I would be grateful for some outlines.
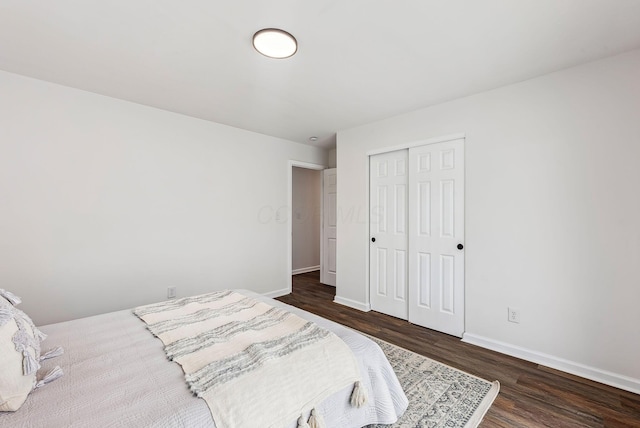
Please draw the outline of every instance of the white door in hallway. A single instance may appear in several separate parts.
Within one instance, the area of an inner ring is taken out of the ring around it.
[[[432,144],[409,149],[409,228],[410,232],[409,245],[409,287],[408,291],[409,311],[408,320],[412,323],[460,337],[464,330],[464,140],[459,140]]]
[[[337,168],[332,168],[323,170],[323,218],[322,237],[320,282],[327,285],[336,286],[336,246],[337,208]]]
[[[370,156],[370,298],[372,309],[381,312],[407,320],[408,307],[407,302],[407,188],[408,180],[407,149]]]

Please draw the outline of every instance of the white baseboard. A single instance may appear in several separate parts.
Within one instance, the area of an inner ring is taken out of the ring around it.
[[[320,265],[316,266],[313,266],[304,268],[296,269],[292,270],[292,275],[294,275],[311,272],[320,270]]]
[[[271,292],[263,293],[263,295],[267,297],[272,298],[280,297],[286,295],[291,294],[291,290],[286,288],[284,289],[276,290]]]
[[[336,295],[334,299],[334,302],[339,304],[359,310],[365,312],[371,311],[370,304],[367,304],[346,298],[340,297]]]
[[[506,343],[481,336],[465,333],[462,339],[463,342],[478,346],[542,365],[598,382],[628,391],[638,394],[640,394],[640,380],[623,375],[588,366],[551,355],[542,353]]]

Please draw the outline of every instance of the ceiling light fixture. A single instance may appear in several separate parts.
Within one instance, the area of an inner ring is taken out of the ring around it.
[[[282,59],[292,57],[297,51],[297,40],[289,33],[280,29],[268,28],[256,32],[253,37],[253,45],[256,50],[263,55],[271,58]]]
[[[319,138],[315,136],[311,136],[310,138],[309,136],[309,141],[314,142],[316,142],[318,139]]]

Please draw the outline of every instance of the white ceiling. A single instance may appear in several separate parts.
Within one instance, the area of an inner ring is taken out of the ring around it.
[[[336,131],[515,82],[640,47],[640,0],[213,0],[58,0],[54,1],[0,0],[0,69],[294,141],[328,147],[335,143]],[[293,34],[299,42],[298,54],[287,60],[268,59],[254,51],[250,40],[255,31],[267,27],[279,27]],[[320,137],[317,143],[307,141],[313,135]]]

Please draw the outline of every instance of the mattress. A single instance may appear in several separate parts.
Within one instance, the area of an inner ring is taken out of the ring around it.
[[[0,427],[109,427],[124,426],[147,427],[216,427],[205,401],[196,397],[189,391],[180,365],[167,360],[162,344],[129,309],[41,327],[48,337],[42,344],[44,350],[60,345],[66,350],[62,356],[43,362],[43,371],[59,364],[65,373],[62,378],[33,392],[21,408],[15,413],[0,413]],[[407,407],[408,401],[389,363],[377,344],[354,331],[343,326],[299,309],[246,290],[236,291],[274,306],[286,309],[335,333],[350,347],[359,363],[363,384],[367,389],[368,401],[362,408],[354,408],[348,403],[353,387],[348,387],[333,395],[316,407],[324,419],[327,427],[360,427],[370,424],[389,424],[395,422]],[[294,428],[298,425],[294,419],[289,426]],[[275,390],[274,394],[285,393]]]

